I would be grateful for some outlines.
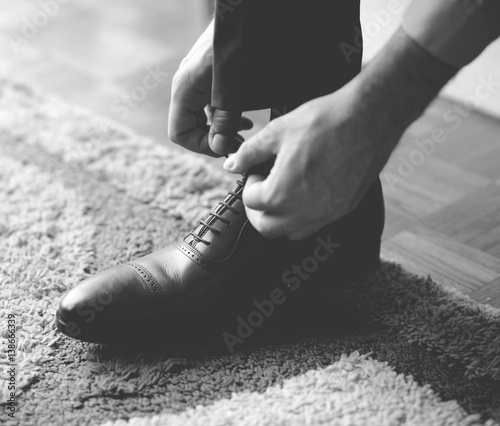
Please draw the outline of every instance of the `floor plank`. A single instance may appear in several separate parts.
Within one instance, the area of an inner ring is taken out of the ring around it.
[[[460,243],[453,239],[420,225],[418,225],[409,230],[405,230],[384,242],[382,253],[385,258],[400,263],[410,271],[420,275],[430,275],[445,286],[455,288],[466,294],[476,290],[500,277],[500,260],[481,251]]]
[[[500,309],[500,295],[499,291],[500,285],[500,279],[497,279],[483,286],[469,294],[472,299],[480,303],[487,304]]]

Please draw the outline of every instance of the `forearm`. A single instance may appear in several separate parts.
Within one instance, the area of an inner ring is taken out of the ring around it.
[[[377,156],[376,166],[382,169],[406,128],[419,117],[443,87],[456,72],[457,68],[444,63],[438,60],[409,38],[401,28],[391,39],[380,54],[361,72],[359,76],[349,83],[351,92],[356,96],[354,101],[355,111],[351,112],[359,124],[366,127],[366,142],[372,145],[373,154]]]
[[[375,159],[372,166],[373,171],[381,171],[403,133],[412,122],[418,118],[447,82],[460,68],[475,58],[491,41],[500,36],[500,0],[415,0],[405,14],[403,25],[374,60],[355,78],[345,87],[355,96],[350,113],[359,125],[366,128],[366,142],[357,141],[361,149],[370,149]]]

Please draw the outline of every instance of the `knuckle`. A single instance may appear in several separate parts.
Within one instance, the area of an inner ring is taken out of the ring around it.
[[[277,135],[273,130],[266,126],[261,132],[257,133],[254,137],[254,145],[258,148],[263,149],[267,151],[271,151],[275,152],[277,143]]]
[[[264,196],[264,203],[272,210],[277,210],[281,208],[283,203],[281,197],[277,197],[273,191],[267,191]]]
[[[267,127],[268,129],[271,134],[275,133],[279,133],[285,129],[286,125],[285,120],[282,118],[278,118],[273,120],[269,123]]]
[[[172,78],[172,94],[175,94],[180,86],[182,86],[184,79],[185,79],[184,74],[180,69],[174,74],[174,75]]]
[[[211,133],[216,134],[232,135],[237,133],[237,128],[229,123],[224,122],[219,120],[214,120],[213,118],[211,128]]]
[[[238,158],[243,159],[247,161],[252,161],[256,154],[255,153],[255,149],[252,145],[247,142],[244,142],[241,146],[238,151]]]
[[[216,133],[222,132],[227,133],[236,133],[239,127],[239,120],[232,117],[215,113],[212,119],[212,125]]]
[[[174,74],[172,78],[172,83],[174,84],[178,83],[181,75],[181,72],[180,67]]]
[[[180,145],[181,143],[181,139],[177,132],[170,130],[168,132],[168,137],[170,141],[176,144]]]
[[[288,200],[283,191],[276,188],[276,183],[268,180],[268,185],[267,190],[264,195],[264,201],[271,209],[276,210],[281,210],[288,206]]]
[[[244,143],[242,146],[243,156],[247,161],[252,162],[256,160],[257,156],[257,151],[255,147],[253,145]]]
[[[274,139],[276,132],[277,131],[273,130],[275,127],[269,124],[261,130],[256,136],[256,141],[257,141],[262,144],[267,144],[271,143]]]
[[[269,209],[274,210],[272,211],[281,210],[283,206],[283,204],[280,199],[275,198],[271,197],[266,201],[266,205],[268,205]]]

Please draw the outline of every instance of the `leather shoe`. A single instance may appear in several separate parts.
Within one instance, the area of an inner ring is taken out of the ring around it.
[[[244,317],[248,310],[264,300],[274,300],[277,313],[282,303],[290,308],[308,297],[315,303],[325,299],[327,293],[336,292],[349,282],[379,267],[380,241],[384,223],[384,206],[380,180],[376,180],[362,201],[354,211],[303,241],[291,241],[285,238],[269,239],[259,234],[247,219],[242,201],[242,193],[245,182],[244,177],[196,228],[176,244],[138,259],[108,269],[88,278],[62,296],[56,316],[56,327],[65,334],[83,341],[116,345],[138,342],[165,342],[172,346],[198,338],[216,330],[220,331],[234,324],[238,316]],[[296,303],[282,302],[294,295]]]

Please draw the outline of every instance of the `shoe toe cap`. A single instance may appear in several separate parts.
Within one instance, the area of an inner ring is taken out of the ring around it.
[[[81,340],[101,343],[113,336],[117,337],[117,333],[126,328],[126,322],[145,311],[150,311],[155,302],[142,283],[140,278],[134,270],[125,265],[119,265],[94,275],[83,281],[75,287],[64,294],[61,298],[56,316],[56,324],[59,330],[69,336]]]

